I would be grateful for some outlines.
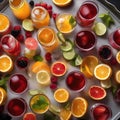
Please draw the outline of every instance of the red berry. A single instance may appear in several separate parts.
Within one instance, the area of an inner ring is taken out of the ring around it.
[[[52,84],[53,83],[57,83],[58,79],[56,76],[52,76],[51,79]]]
[[[51,18],[52,14],[52,10],[47,10]]]
[[[45,55],[45,57],[46,61],[51,62],[52,59],[51,54],[52,53],[47,52]]]
[[[41,3],[36,3],[34,6],[36,7],[37,6],[41,6]]]
[[[20,42],[24,42],[24,36],[21,34],[20,34],[15,38]]]
[[[47,3],[43,2],[45,3],[41,3],[41,6],[45,8],[46,10],[47,8]]]
[[[53,19],[56,20],[56,17],[59,15],[57,13],[53,13],[52,16]]]
[[[52,10],[52,6],[51,5],[47,5],[47,10]]]
[[[26,38],[31,37],[32,37],[32,32],[28,31],[26,31],[25,34]]]
[[[57,89],[57,85],[54,83],[53,82],[50,86],[51,89],[53,90]]]
[[[21,26],[19,25],[15,25],[17,26],[14,26],[13,30],[17,31],[21,31]]]

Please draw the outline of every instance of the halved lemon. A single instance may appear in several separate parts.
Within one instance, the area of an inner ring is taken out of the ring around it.
[[[120,70],[118,70],[115,74],[115,78],[116,82],[120,84]]]
[[[0,88],[0,105],[4,105],[7,99],[7,94],[5,90],[1,87]]]

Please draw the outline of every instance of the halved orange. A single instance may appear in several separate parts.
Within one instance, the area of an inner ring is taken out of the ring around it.
[[[83,117],[84,116],[86,112],[88,107],[88,103],[86,99],[82,97],[77,97],[73,99],[71,106],[71,111],[73,116],[79,118],[79,117]]]
[[[0,72],[8,72],[12,70],[13,66],[13,62],[11,58],[7,55],[2,55],[0,58]]]
[[[116,59],[119,64],[120,64],[120,51],[118,51],[116,55]]]
[[[110,66],[106,64],[100,64],[96,66],[94,70],[94,76],[99,80],[106,80],[110,78],[112,74],[112,70]]]
[[[62,88],[57,89],[54,93],[54,98],[57,102],[62,103],[64,103],[68,101],[69,97],[69,93],[66,89]]]
[[[115,74],[115,78],[116,82],[120,84],[120,70],[118,70]]]
[[[7,99],[7,94],[5,90],[1,87],[0,88],[0,105],[4,105]]]
[[[71,2],[73,1],[71,0],[52,0],[54,4],[61,7],[66,6]]]

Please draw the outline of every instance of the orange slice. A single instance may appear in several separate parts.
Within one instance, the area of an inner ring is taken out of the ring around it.
[[[0,105],[4,105],[7,99],[7,94],[5,90],[1,87],[0,88]]]
[[[116,59],[119,64],[120,64],[120,51],[118,51],[116,55]]]
[[[120,70],[118,70],[115,74],[115,78],[116,82],[120,84]]]
[[[61,7],[66,6],[73,0],[52,0],[54,4]]]
[[[8,72],[12,70],[13,66],[13,62],[11,58],[7,55],[2,55],[0,58],[0,72]]]
[[[84,116],[86,112],[88,107],[88,103],[87,100],[81,97],[77,97],[73,99],[75,100],[72,101],[71,107],[71,111],[73,116],[79,118],[79,117],[83,117]]]
[[[112,70],[110,66],[106,64],[100,64],[96,66],[94,71],[94,75],[97,79],[102,80],[106,80],[110,78],[112,73]]]
[[[62,88],[57,89],[54,93],[54,97],[57,102],[62,103],[67,102],[69,98],[69,93],[66,89]]]

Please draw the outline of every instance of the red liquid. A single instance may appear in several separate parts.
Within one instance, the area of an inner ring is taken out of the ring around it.
[[[76,36],[76,40],[75,41],[78,48],[83,51],[87,51],[93,49],[94,45],[95,47],[96,40],[95,36],[92,32],[88,31],[81,31],[79,32],[78,32]]]
[[[109,119],[111,116],[111,110],[106,106],[102,104],[95,106],[92,110],[93,114],[92,112],[93,116],[93,120],[109,120]]]
[[[67,86],[72,90],[77,91],[82,90],[85,86],[85,82],[86,84],[85,80],[86,82],[84,75],[82,73],[78,72],[71,72],[67,77],[66,82]]]
[[[19,74],[16,74],[12,76],[9,81],[9,85],[11,90],[16,93],[20,93],[24,92],[27,88],[28,84],[27,85],[27,80],[23,75]]]
[[[20,43],[11,35],[6,35],[2,37],[1,40],[3,50],[7,53],[14,56],[18,56],[19,55],[21,50]]]
[[[97,11],[97,6],[93,3],[95,2],[86,2],[82,5],[81,6],[78,12],[77,13],[77,19],[78,23],[84,26],[87,26],[93,23],[97,14],[98,10]]]
[[[7,106],[7,109],[9,113],[13,116],[17,116],[15,117],[22,115],[26,110],[26,104],[24,100],[20,98],[19,99],[15,98],[11,100],[10,100]]]
[[[119,29],[114,33],[113,37],[114,41],[120,46],[120,29]]]

